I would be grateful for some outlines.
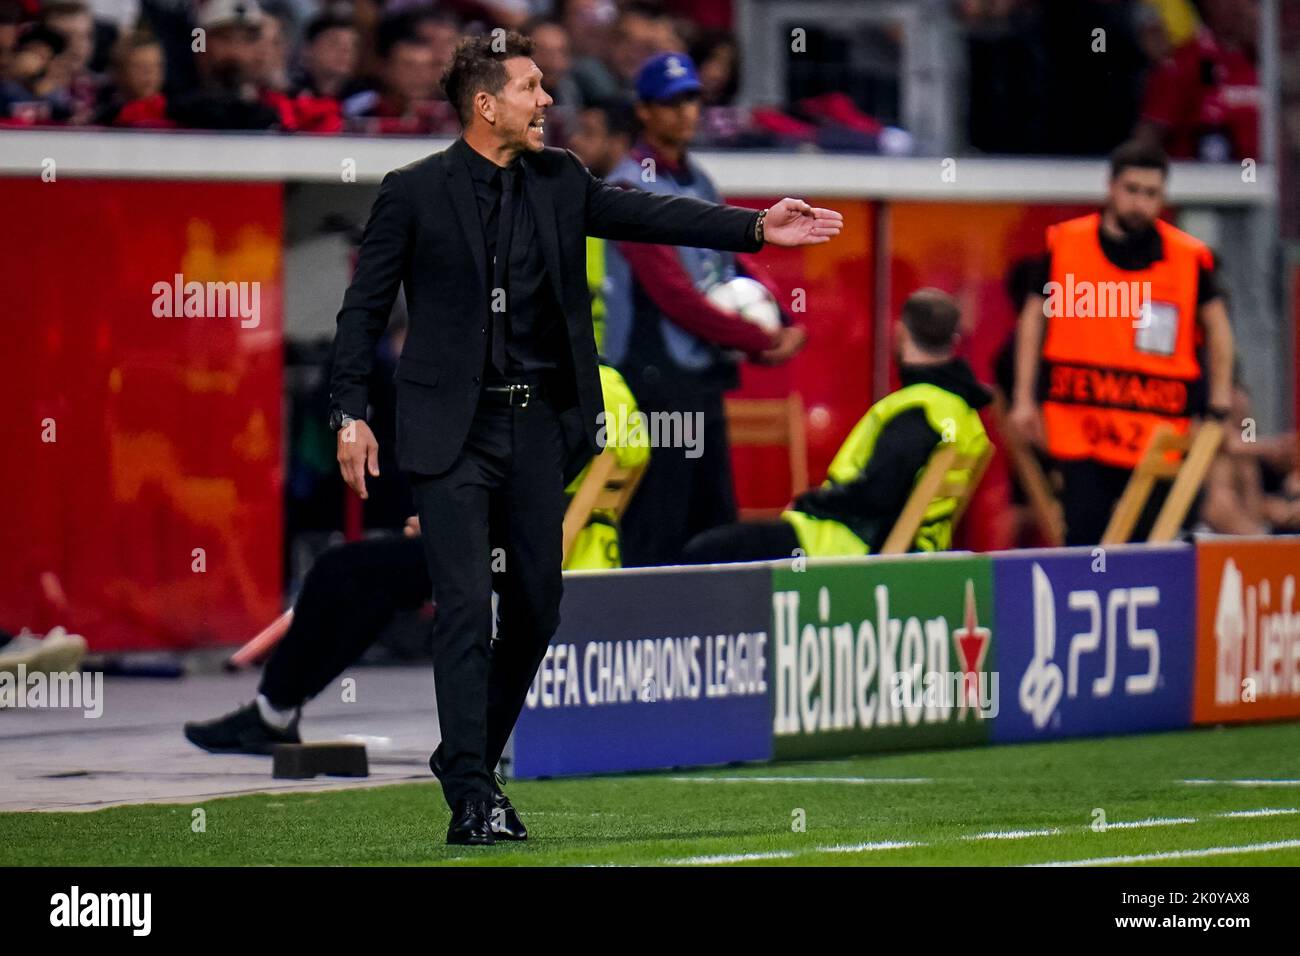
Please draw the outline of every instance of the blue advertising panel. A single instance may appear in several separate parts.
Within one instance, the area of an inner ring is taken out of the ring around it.
[[[772,758],[771,701],[767,668],[772,572],[764,566],[698,570],[632,571],[566,575],[560,627],[530,688],[514,734],[513,776],[528,777],[695,766]]]
[[[993,733],[994,742],[1017,741],[1180,728],[1190,725],[1195,642],[1195,551],[1190,545],[1140,546],[1055,550],[994,557],[1001,702]]]

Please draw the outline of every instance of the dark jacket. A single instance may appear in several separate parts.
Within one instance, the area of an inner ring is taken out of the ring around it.
[[[338,315],[331,376],[331,407],[361,418],[366,412],[366,388],[376,343],[384,331],[399,285],[405,288],[410,327],[396,371],[398,464],[406,471],[435,475],[452,466],[464,443],[479,398],[490,303],[482,228],[468,169],[457,151],[468,148],[460,139],[452,147],[385,175],[367,223],[354,276]],[[550,148],[521,156],[526,187],[550,281],[566,321],[569,355],[557,393],[562,408],[582,419],[575,431],[596,454],[597,415],[603,409],[585,268],[586,237],[754,251],[760,246],[752,236],[757,212],[680,197],[666,197],[610,186],[593,177],[570,151]]]

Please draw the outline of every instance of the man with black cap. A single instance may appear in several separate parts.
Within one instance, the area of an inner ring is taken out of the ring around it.
[[[737,519],[723,396],[740,385],[736,355],[773,366],[791,359],[805,343],[804,329],[787,323],[774,333],[713,305],[705,296],[709,287],[737,276],[737,258],[732,252],[710,248],[624,242],[611,245],[607,260],[606,330],[605,355],[622,373],[645,411],[703,423],[699,444],[689,449],[665,449],[654,457],[623,520],[623,557],[628,566],[680,564],[683,547],[694,535]],[[607,177],[610,183],[661,195],[719,201],[717,187],[686,152],[699,123],[702,88],[692,59],[684,53],[665,53],[649,58],[638,73],[636,114],[643,131],[630,153]]]

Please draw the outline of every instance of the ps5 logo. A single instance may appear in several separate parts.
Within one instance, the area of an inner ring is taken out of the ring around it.
[[[1117,649],[1122,629],[1128,650],[1146,654],[1146,669],[1126,676],[1122,687],[1125,695],[1151,694],[1158,686],[1160,658],[1159,636],[1157,630],[1138,626],[1139,611],[1160,605],[1160,589],[1154,586],[1112,589],[1103,600],[1098,591],[1083,589],[1070,592],[1066,600],[1069,611],[1087,613],[1088,626],[1070,637],[1064,677],[1056,658],[1056,602],[1050,579],[1037,562],[1031,569],[1033,595],[1034,655],[1022,678],[1018,693],[1021,710],[1030,716],[1036,729],[1044,729],[1053,718],[1063,692],[1070,699],[1080,696],[1080,661],[1087,656],[1102,653],[1102,673],[1083,686],[1090,698],[1109,698],[1114,691],[1117,677]]]
[[[1053,714],[1061,696],[1062,676],[1060,668],[1055,662],[1055,604],[1050,581],[1036,562],[1032,567],[1034,630],[1034,655],[1022,678],[1019,690],[1019,700],[1022,711],[1030,715],[1037,730],[1045,727]]]

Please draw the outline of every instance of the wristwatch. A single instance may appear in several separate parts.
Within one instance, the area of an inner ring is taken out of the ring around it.
[[[336,432],[359,420],[355,417],[339,409],[335,409],[330,412],[329,425],[332,430]]]
[[[1219,422],[1225,422],[1229,417],[1231,413],[1230,407],[1211,405],[1206,408],[1206,417]]]
[[[755,224],[754,233],[756,241],[761,244],[765,243],[764,226],[764,220],[768,211],[766,208],[759,211]]]

